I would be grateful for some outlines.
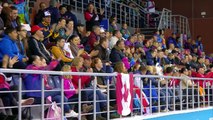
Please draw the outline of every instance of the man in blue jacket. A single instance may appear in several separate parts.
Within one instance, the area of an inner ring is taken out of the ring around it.
[[[20,69],[24,69],[26,66],[25,62],[29,61],[27,60],[29,59],[25,56],[21,55],[16,44],[16,42],[18,35],[16,29],[12,27],[8,27],[5,31],[5,35],[0,41],[0,62],[2,63],[3,58],[6,54],[7,55],[11,58],[15,57],[16,56],[18,57],[18,61],[20,62],[15,63],[13,67],[14,68]]]

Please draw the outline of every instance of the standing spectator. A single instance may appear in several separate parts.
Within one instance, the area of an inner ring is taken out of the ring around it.
[[[88,5],[88,9],[85,11],[84,15],[86,22],[86,30],[88,31],[92,31],[92,27],[96,25],[99,26],[101,21],[103,17],[104,10],[102,9],[100,9],[100,14],[98,14],[96,7],[95,9],[93,3],[89,3]]]
[[[69,19],[71,19],[74,23],[74,27],[76,30],[77,26],[78,21],[76,16],[73,12],[72,14],[72,10],[70,9],[72,9],[70,5],[68,5],[67,8],[67,10],[64,16],[64,18]]]
[[[45,3],[43,2],[42,1],[39,5],[40,9],[39,9],[37,14],[35,15],[34,24],[36,25],[40,23],[41,22],[42,22],[43,13],[44,13],[46,8],[47,8]]]
[[[7,20],[5,22],[5,27],[11,27],[15,28],[20,25],[21,25],[20,19],[18,15],[18,10],[15,6],[11,6],[10,8],[11,10],[9,14],[9,18],[7,18]]]
[[[46,10],[50,12],[51,16],[51,24],[56,23],[57,23],[59,18],[60,18],[60,14],[58,9],[57,6],[57,0],[50,0],[49,3],[50,6],[49,6]]]
[[[67,11],[67,9],[65,5],[60,5],[59,10],[61,19],[62,18],[64,18],[65,14]]]
[[[20,53],[17,44],[16,46],[16,41],[18,38],[17,30],[16,29],[12,27],[8,27],[5,31],[5,35],[6,34],[4,38],[3,37],[1,41],[0,42],[0,61],[2,62],[3,57],[4,55],[8,55],[11,59],[12,58],[16,56],[18,57],[19,62],[18,62],[14,64],[14,68],[19,69],[25,69],[26,65],[25,61],[26,63],[28,60],[28,58]]]
[[[197,48],[203,52],[204,50],[202,42],[202,36],[197,36],[196,43],[196,45],[199,47]]]

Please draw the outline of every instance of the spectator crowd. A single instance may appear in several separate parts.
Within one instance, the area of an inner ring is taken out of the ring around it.
[[[156,106],[159,100],[161,105],[160,111],[166,111],[173,110],[172,106],[174,101],[179,102],[189,100],[185,97],[179,99],[180,92],[182,91],[184,95],[191,95],[199,92],[203,102],[207,94],[213,95],[206,89],[212,85],[212,81],[194,80],[190,80],[190,77],[206,78],[213,78],[213,61],[212,57],[205,54],[204,47],[202,43],[202,36],[198,36],[195,40],[191,38],[184,39],[182,45],[177,33],[172,33],[171,37],[165,38],[164,34],[164,30],[156,30],[151,38],[147,39],[145,35],[139,32],[131,34],[133,32],[128,30],[128,24],[124,23],[118,28],[116,15],[109,18],[110,23],[109,30],[100,27],[100,23],[105,13],[103,9],[97,10],[93,3],[89,3],[84,14],[86,23],[78,23],[78,17],[72,11],[70,6],[62,5],[58,8],[56,0],[50,0],[49,6],[43,2],[40,3],[39,9],[35,17],[34,23],[31,27],[30,31],[21,23],[18,14],[18,9],[8,2],[1,2],[0,9],[0,62],[1,68],[36,70],[47,70],[71,72],[104,73],[130,73],[144,75],[161,75],[170,76],[181,77],[185,78],[181,80],[175,79],[145,78],[139,78],[143,83],[143,87],[141,91],[145,93],[149,101],[151,101],[152,105]],[[115,88],[116,78],[110,77],[80,76],[74,75],[73,76],[65,75],[57,77],[61,80],[64,80],[64,102],[78,102],[79,92],[81,92],[81,101],[92,101],[96,94],[96,100],[107,100],[107,93],[102,90],[107,88],[107,80],[110,80],[110,99],[116,99]],[[41,90],[42,79],[44,79],[45,90],[56,90],[48,82],[50,75],[25,74],[21,76],[26,90]],[[17,90],[17,86],[9,84],[13,78],[13,74],[2,74],[0,80],[0,91],[4,91]],[[22,98],[22,103],[27,105],[34,104],[41,104],[41,92],[27,92]],[[14,94],[6,93],[0,93],[0,98],[2,99],[4,106],[10,106],[17,105],[18,98]],[[77,108],[72,104],[64,104],[64,108],[65,116],[70,117],[78,117]],[[56,92],[45,92],[45,98],[51,96],[53,100],[59,103],[61,102],[61,91]],[[99,112],[107,110],[107,102],[96,102],[96,111]],[[81,89],[93,89],[93,81],[97,79],[97,91],[78,91],[79,79],[81,79]],[[93,105],[89,103],[82,103],[82,112],[87,113],[93,111]],[[103,120],[107,118],[102,114],[98,114],[96,119]],[[116,109],[116,104],[110,101],[110,109]],[[180,91],[172,91],[173,87],[177,88],[182,86]],[[157,107],[152,107],[152,111],[156,113],[159,109]],[[110,114],[110,118],[117,117],[116,113]],[[11,110],[13,114],[18,114],[15,108]],[[169,106],[166,106],[166,98],[168,96]],[[195,89],[194,91],[186,89],[194,87],[200,90]],[[197,100],[190,97],[189,101],[195,100],[198,105]],[[82,116],[82,119],[88,119],[88,116]],[[8,103],[8,99],[14,100]],[[155,90],[160,87],[161,91]],[[135,86],[140,87],[136,82]],[[172,96],[176,92],[176,97]],[[166,89],[168,85],[168,92]]]

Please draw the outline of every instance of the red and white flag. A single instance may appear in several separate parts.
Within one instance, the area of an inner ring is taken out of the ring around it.
[[[126,74],[120,73],[117,75],[116,88],[116,100],[117,104],[118,114],[125,116],[129,115],[132,112],[133,108],[133,82],[134,84],[133,79],[133,74]]]

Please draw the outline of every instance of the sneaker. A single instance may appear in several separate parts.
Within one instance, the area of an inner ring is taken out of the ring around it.
[[[72,109],[69,113],[65,113],[65,116],[68,117],[78,117],[78,113],[77,113],[73,110]]]
[[[87,113],[93,110],[93,105],[91,105],[83,104],[82,108],[82,112],[85,113]]]
[[[27,98],[29,99],[21,100],[21,105],[30,105],[34,103],[34,98]]]

